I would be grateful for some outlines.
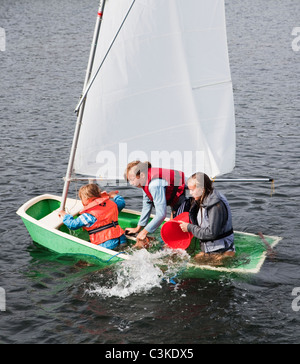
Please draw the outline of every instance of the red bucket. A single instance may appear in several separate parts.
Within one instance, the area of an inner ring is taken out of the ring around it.
[[[190,244],[194,234],[188,232],[184,232],[181,230],[179,221],[189,222],[189,212],[184,212],[172,220],[169,221],[164,224],[161,229],[161,236],[163,240],[170,248],[175,249],[182,249],[184,250],[188,248]]]

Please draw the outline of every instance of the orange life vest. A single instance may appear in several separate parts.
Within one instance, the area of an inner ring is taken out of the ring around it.
[[[98,198],[91,201],[80,213],[88,213],[94,216],[98,220],[90,227],[84,227],[84,229],[88,231],[90,235],[90,240],[92,244],[98,245],[103,243],[111,239],[119,238],[124,232],[121,228],[118,223],[118,207],[116,203],[109,199],[109,195],[104,195],[104,197]]]

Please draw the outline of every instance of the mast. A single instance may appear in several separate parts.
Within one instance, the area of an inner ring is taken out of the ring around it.
[[[72,144],[70,156],[67,170],[63,192],[62,197],[61,210],[64,210],[71,180],[73,169],[76,151],[79,138],[80,131],[82,123],[83,114],[85,106],[85,98],[78,112],[76,126]],[[100,0],[97,17],[94,33],[90,54],[87,69],[86,75],[84,83],[83,92],[86,88],[90,79],[95,57],[100,31],[103,15],[106,0]]]

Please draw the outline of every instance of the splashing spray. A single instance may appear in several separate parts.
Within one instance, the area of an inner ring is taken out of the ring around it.
[[[134,294],[145,293],[154,288],[161,288],[163,280],[174,284],[174,277],[184,269],[189,259],[189,255],[185,251],[177,250],[165,249],[155,253],[151,253],[144,249],[133,252],[131,260],[127,260],[119,264],[114,267],[114,278],[108,282],[109,286],[105,284],[104,286],[95,283],[91,285],[87,292],[88,294],[101,296],[104,297],[115,297],[124,298]]]

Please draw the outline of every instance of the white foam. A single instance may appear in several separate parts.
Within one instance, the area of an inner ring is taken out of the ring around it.
[[[145,249],[135,251],[132,255],[132,259],[124,261],[114,267],[114,278],[108,282],[110,286],[106,285],[92,284],[87,292],[88,294],[97,295],[104,297],[115,297],[124,298],[134,294],[145,293],[154,288],[161,288],[162,281],[173,282],[172,280],[186,265],[189,259],[189,255],[185,251],[177,250],[165,249],[155,253],[150,253]]]

